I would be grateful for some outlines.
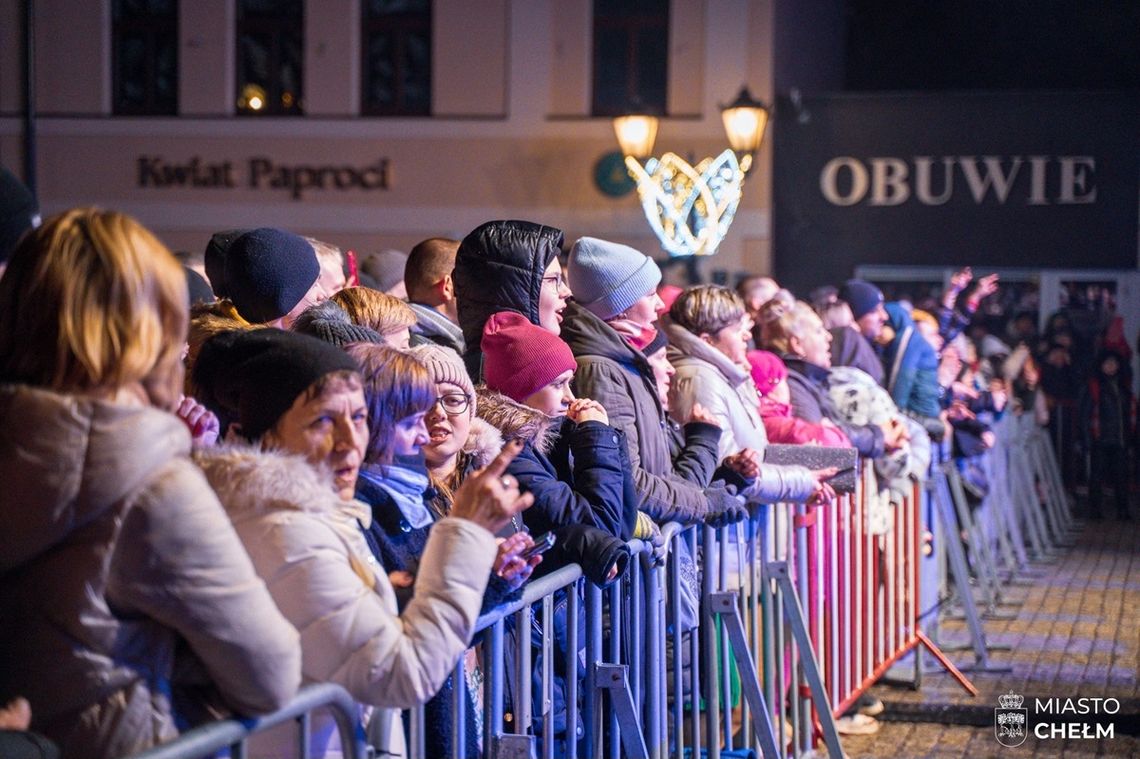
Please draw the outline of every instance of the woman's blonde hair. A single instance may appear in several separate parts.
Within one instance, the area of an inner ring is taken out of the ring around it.
[[[181,390],[182,372],[181,356],[190,316],[185,272],[171,253],[153,234],[128,215],[91,208],[77,208],[49,218],[44,225],[25,236],[13,254],[0,281],[0,381],[24,383],[66,393],[113,391],[133,383],[142,383],[154,405],[172,409]]]
[[[737,293],[725,287],[717,285],[699,285],[685,290],[674,302],[669,313],[671,320],[696,335],[705,334],[712,335],[739,322],[746,312],[744,302]]]
[[[342,307],[354,324],[370,327],[382,335],[412,326],[417,322],[415,312],[408,305],[398,298],[367,287],[354,287],[340,290],[329,298]]]
[[[365,460],[369,463],[390,464],[393,457],[393,432],[398,421],[418,413],[426,413],[436,402],[436,385],[427,367],[412,355],[390,347],[367,343],[356,343],[348,346],[345,350],[359,363],[368,413],[369,439]]]
[[[767,302],[761,312],[762,331],[760,343],[764,349],[778,353],[791,353],[790,341],[792,337],[802,338],[810,328],[820,322],[820,318],[808,303],[796,300],[789,308],[785,302],[774,299]]]

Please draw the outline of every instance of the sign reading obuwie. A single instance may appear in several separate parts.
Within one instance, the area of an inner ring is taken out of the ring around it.
[[[242,163],[230,160],[208,161],[196,156],[183,160],[172,160],[160,155],[142,155],[137,158],[137,186],[141,188],[230,189],[242,186],[257,190],[276,190],[287,192],[292,200],[300,200],[307,191],[332,190],[342,191],[353,190],[375,191],[389,189],[389,161],[385,157],[365,166],[337,165],[284,164],[263,156],[252,157]]]
[[[825,96],[804,99],[798,107],[786,99],[778,105],[775,129],[773,214],[775,274],[781,283],[800,291],[846,279],[858,264],[975,266],[1135,268],[1137,264],[1140,205],[1140,111],[1134,98],[1112,93],[987,93],[981,94]]]

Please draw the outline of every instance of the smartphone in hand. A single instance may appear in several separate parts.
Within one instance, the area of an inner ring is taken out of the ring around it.
[[[534,544],[521,553],[519,556],[524,561],[528,560],[534,556],[542,554],[552,548],[555,543],[556,538],[553,532],[548,532],[534,539]]]

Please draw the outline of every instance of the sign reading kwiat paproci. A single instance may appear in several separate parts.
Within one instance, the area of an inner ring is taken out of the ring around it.
[[[364,166],[336,165],[284,164],[263,156],[252,157],[242,163],[232,160],[208,161],[196,155],[186,160],[171,160],[161,155],[142,155],[137,158],[137,186],[141,188],[230,189],[244,186],[256,190],[277,190],[287,192],[292,200],[301,200],[306,191],[336,190],[341,191],[355,190],[372,191],[389,189],[389,159],[383,158]]]
[[[839,284],[860,264],[896,265],[1129,268],[1137,266],[1140,189],[1140,152],[1136,147],[1140,110],[1134,97],[1109,93],[1013,93],[837,95],[780,101],[774,130],[773,209],[775,276],[784,284],[801,292],[823,283]]]

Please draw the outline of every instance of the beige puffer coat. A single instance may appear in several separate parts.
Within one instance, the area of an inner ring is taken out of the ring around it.
[[[122,757],[176,737],[175,713],[202,712],[202,701],[179,698],[206,672],[226,705],[244,714],[272,711],[291,699],[299,685],[301,659],[297,633],[278,611],[213,492],[189,459],[190,437],[183,423],[173,415],[148,407],[91,400],[18,385],[0,387],[0,704],[19,694],[28,697],[34,713],[33,728],[58,742],[64,757]],[[198,661],[176,657],[182,639]]]
[[[382,707],[370,716],[369,734],[379,750],[395,756],[406,755],[398,710],[425,702],[438,691],[469,644],[497,549],[493,534],[468,520],[445,518],[434,524],[417,573],[415,596],[399,616],[395,594],[387,575],[370,553],[357,521],[367,526],[371,513],[363,503],[342,501],[316,470],[297,457],[243,447],[225,447],[199,453],[197,460],[218,493],[257,570],[284,613],[301,634],[304,681],[340,683],[362,706],[361,719],[369,719],[369,706]],[[314,754],[320,755],[337,746],[331,723],[314,726]]]

